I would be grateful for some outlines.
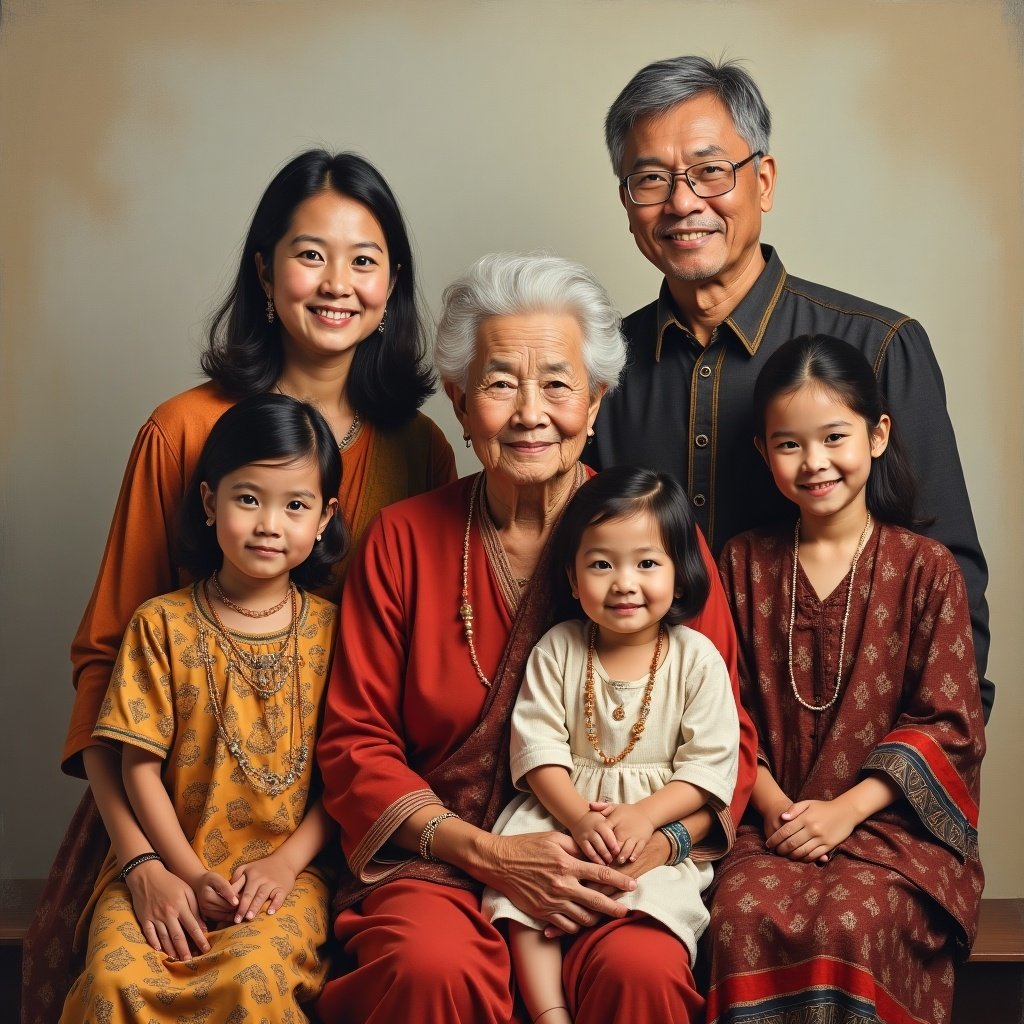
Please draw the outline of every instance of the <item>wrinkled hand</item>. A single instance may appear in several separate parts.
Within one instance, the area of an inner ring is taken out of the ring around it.
[[[268,902],[267,913],[273,915],[282,905],[295,886],[296,873],[278,852],[238,867],[232,875],[232,885],[240,885],[239,901],[234,914],[235,924],[244,920],[252,920]]]
[[[610,863],[621,850],[613,827],[603,813],[589,809],[570,827],[570,832],[581,852],[590,860],[596,863]]]
[[[193,888],[201,915],[206,921],[229,922],[233,920],[238,902],[238,888],[214,871],[207,871],[193,881]]]
[[[635,889],[635,882],[622,871],[581,859],[579,849],[572,838],[559,832],[506,836],[493,836],[489,845],[490,854],[480,869],[480,880],[501,892],[520,910],[552,925],[561,933],[573,934],[596,923],[603,916],[621,918],[628,910],[596,887],[608,887],[614,892]]]
[[[783,823],[766,841],[767,848],[778,854],[797,861],[826,863],[830,853],[849,836],[860,820],[840,802],[835,800],[804,800],[795,803],[781,815]]]
[[[612,829],[619,848],[616,863],[622,865],[636,860],[655,831],[655,824],[635,805],[627,803],[604,803],[599,812]]]
[[[167,869],[160,861],[154,860],[142,864],[129,873],[125,881],[131,897],[134,913],[146,940],[154,950],[183,961],[192,960],[191,943],[199,953],[206,953],[210,948],[196,898],[191,886]]]

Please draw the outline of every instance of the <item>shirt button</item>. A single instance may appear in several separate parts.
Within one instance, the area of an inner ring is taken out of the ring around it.
[[[712,372],[710,366],[702,365],[698,371],[700,377],[705,378],[710,377]]]
[[[703,448],[707,446],[709,439],[706,434],[698,434],[694,439],[694,444],[699,448]]]
[[[697,493],[692,498],[692,503],[694,506],[699,508],[704,506],[706,502],[706,498],[703,494]]]

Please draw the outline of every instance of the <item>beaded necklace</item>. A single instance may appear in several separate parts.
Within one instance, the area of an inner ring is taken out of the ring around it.
[[[357,411],[354,415],[350,426],[342,438],[337,443],[338,451],[342,452],[349,446],[356,436],[361,425],[361,420]]]
[[[595,703],[593,660],[598,629],[594,623],[589,623],[588,635],[584,705],[586,734],[589,741],[604,764],[610,766],[619,763],[633,750],[645,730],[646,721],[650,713],[651,700],[656,674],[665,636],[664,626],[659,625],[658,633],[653,657],[637,720],[630,729],[630,740],[624,749],[616,755],[609,755],[603,751],[599,743],[594,715]],[[613,717],[619,718],[614,712]]]
[[[255,619],[269,617],[282,609],[288,601],[291,595],[291,584],[280,602],[268,609],[252,609],[244,607],[235,603],[227,597],[219,581],[218,573],[214,572],[210,579],[221,603],[232,610],[244,616]]]

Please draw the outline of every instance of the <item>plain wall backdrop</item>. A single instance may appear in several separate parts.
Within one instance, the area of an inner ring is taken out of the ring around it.
[[[984,774],[981,843],[990,896],[1024,896],[1024,817],[1020,795],[1024,722],[1024,632],[1018,623],[1024,589],[1022,414],[1022,164],[1024,19],[1018,0],[852,0],[839,4],[774,0],[398,0],[374,6],[336,0],[7,0],[0,25],[0,728],[0,877],[44,876],[84,784],[59,774],[59,755],[72,702],[68,646],[92,586],[122,472],[134,435],[156,403],[197,382],[204,323],[229,281],[252,209],[276,168],[304,147],[357,150],[379,165],[400,199],[413,235],[423,298],[435,313],[443,286],[481,254],[496,249],[545,247],[590,265],[625,313],[654,298],[661,278],[634,247],[602,141],[603,114],[621,87],[645,62],[687,52],[744,58],[774,113],[778,188],[763,231],[790,271],[913,314],[925,324],[939,359],[980,534],[991,567],[991,676],[998,686]],[[427,406],[457,447],[463,472],[474,468],[442,394]]]

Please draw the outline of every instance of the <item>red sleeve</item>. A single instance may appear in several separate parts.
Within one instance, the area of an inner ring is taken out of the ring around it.
[[[354,875],[370,882],[376,873],[366,868],[402,821],[420,807],[437,801],[425,780],[407,764],[402,698],[409,657],[406,604],[400,573],[402,559],[390,550],[381,516],[376,517],[367,530],[351,566],[341,604],[339,639],[328,685],[323,725],[316,752],[324,783],[323,805],[341,827],[341,845]]]
[[[728,846],[732,844],[736,824],[740,821],[745,810],[756,778],[757,749],[758,745],[756,731],[752,721],[741,703],[737,665],[737,640],[731,612],[715,561],[699,528],[698,539],[702,555],[710,580],[710,593],[702,611],[686,624],[705,635],[715,644],[728,668],[731,688],[738,712],[740,732],[740,747],[737,780],[727,819],[720,815]]]

